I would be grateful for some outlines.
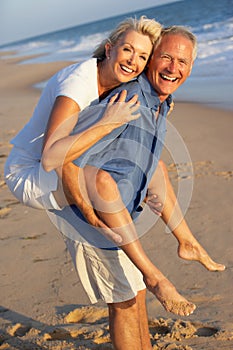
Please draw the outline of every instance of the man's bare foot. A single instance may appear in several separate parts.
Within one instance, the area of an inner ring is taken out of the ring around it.
[[[165,278],[164,278],[155,285],[157,286],[153,287],[147,286],[148,290],[149,290],[153,293],[163,306],[164,307],[166,311],[182,316],[188,316],[193,313],[196,308],[195,304],[192,303],[188,301],[178,293],[176,289],[171,282],[170,282]]]
[[[178,249],[178,253],[179,257],[184,259],[187,260],[191,260],[200,262],[202,265],[210,271],[224,271],[225,269],[225,265],[217,263],[213,261],[205,250],[201,246],[198,242],[191,243],[191,242],[186,241],[181,243],[180,242]]]

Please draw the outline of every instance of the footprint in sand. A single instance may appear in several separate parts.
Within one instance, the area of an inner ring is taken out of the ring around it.
[[[150,321],[149,326],[150,332],[154,340],[162,339],[165,340],[173,340],[180,341],[183,339],[187,339],[195,337],[211,337],[215,335],[219,332],[220,329],[200,323],[180,320],[176,320],[169,319],[165,320],[161,318],[162,319]]]
[[[232,179],[233,175],[233,171],[229,170],[230,171],[214,171],[213,167],[214,163],[214,162],[207,160],[205,161],[198,161],[191,163],[180,163],[176,164],[174,163],[170,163],[167,167],[168,171],[170,174],[171,178],[173,178],[176,180],[191,179],[189,178],[195,177],[197,178],[212,175],[216,176],[221,177],[228,180]]]
[[[0,206],[0,219],[5,217],[10,213],[11,209],[12,208],[7,207],[3,207],[2,209]]]
[[[22,337],[26,335],[31,328],[31,326],[29,325],[24,325],[20,323],[18,323],[13,326],[9,327],[7,331],[8,334],[14,337]]]
[[[214,172],[214,175],[222,177],[229,180],[230,179],[233,177],[233,171],[222,171],[218,172]]]
[[[108,313],[108,309],[106,308],[91,307],[87,306],[88,307],[84,307],[78,308],[72,311],[66,316],[65,321],[68,323],[90,323],[88,324],[94,323],[105,322],[107,321]]]
[[[90,339],[96,344],[110,343],[110,337],[107,324],[108,311],[107,308],[95,307],[84,307],[78,308],[70,312],[65,318],[66,325],[61,327],[56,327],[50,331],[45,334],[43,340],[68,340],[75,339],[86,340]]]
[[[5,181],[4,180],[0,180],[0,187],[3,187],[5,185]]]

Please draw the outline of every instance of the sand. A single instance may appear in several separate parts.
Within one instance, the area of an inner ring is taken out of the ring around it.
[[[0,310],[0,349],[112,349],[108,332],[107,309],[101,302],[96,305],[90,305],[59,233],[50,221],[45,212],[25,207],[16,200],[6,187],[3,176],[3,166],[10,149],[9,141],[29,119],[38,100],[40,91],[32,87],[33,84],[45,80],[69,62],[20,65],[18,59],[5,59],[3,55],[0,64],[1,75],[0,86],[0,222],[1,226],[0,241],[0,275],[1,279],[0,290],[1,301]],[[233,173],[232,140],[233,119],[232,112],[214,109],[202,105],[177,102],[170,119],[182,136],[191,156],[194,173],[178,177],[173,161],[165,151],[163,156],[168,165],[170,176],[176,189],[182,181],[191,181],[194,186],[191,201],[186,214],[186,218],[194,234],[213,258],[227,266],[225,272],[208,272],[199,263],[185,261],[178,258],[176,240],[165,229],[163,223],[159,221],[142,238],[142,243],[151,259],[166,276],[173,282],[181,294],[196,304],[197,308],[191,317],[177,317],[166,312],[149,291],[147,297],[150,332],[154,349],[206,350],[233,349],[233,311],[232,298],[233,276],[233,240],[232,189]],[[185,174],[187,164],[179,164]]]

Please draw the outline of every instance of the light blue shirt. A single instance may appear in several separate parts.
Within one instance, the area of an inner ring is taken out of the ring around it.
[[[92,107],[88,108],[81,113],[80,118],[81,122],[77,124],[74,133],[80,131],[81,125],[85,124],[90,119],[90,112],[92,111],[96,118],[100,118],[103,113],[101,106],[105,105],[109,98],[119,90],[125,89],[129,92],[128,99],[132,97],[134,94],[138,94],[140,103],[140,110],[141,117],[117,129],[99,141],[74,162],[78,167],[83,167],[87,164],[100,168],[110,173],[118,185],[124,203],[131,214],[137,209],[144,198],[145,197],[149,182],[157,166],[161,153],[163,147],[166,129],[166,116],[169,110],[171,101],[171,96],[161,105],[157,94],[144,74],[135,81],[125,84],[114,90],[110,96],[99,105],[100,110],[96,113],[96,108]],[[155,114],[160,106],[160,112],[157,118]]]
[[[99,104],[90,106],[80,113],[79,120],[73,132],[78,133],[88,128],[101,118],[107,102],[113,94],[125,88],[128,92],[127,98],[129,99],[136,94],[138,94],[140,103],[140,107],[139,111],[141,116],[137,119],[116,129],[95,144],[73,163],[82,168],[87,164],[97,167],[109,172],[117,184],[123,201],[133,219],[137,217],[141,210],[140,204],[146,196],[147,189],[152,176],[156,168],[162,152],[166,130],[166,116],[169,110],[172,100],[171,95],[161,104],[157,94],[144,74],[143,74],[135,80],[129,83],[123,84],[112,92],[108,97]],[[93,228],[87,229],[88,225],[84,225],[82,233],[82,225],[78,224],[78,230],[88,241],[97,246],[105,248],[113,244],[105,239]],[[73,206],[72,208],[77,216],[82,220],[85,220],[78,208]],[[65,207],[58,215],[67,217],[69,210]],[[155,113],[160,110],[158,117],[156,118]]]

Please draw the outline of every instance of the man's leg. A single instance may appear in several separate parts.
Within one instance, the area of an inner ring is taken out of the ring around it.
[[[148,325],[148,319],[146,310],[145,301],[146,290],[144,290],[137,293],[139,294],[134,298],[130,300],[124,302],[108,304],[109,312],[109,320],[110,334],[114,349],[119,350],[152,350]]]
[[[168,225],[179,244],[178,249],[178,255],[182,258],[188,260],[192,260],[200,262],[203,265],[210,271],[223,271],[225,268],[225,266],[217,263],[212,260],[208,254],[195,238],[193,235],[184,218],[180,208],[175,194],[171,183],[169,177],[167,169],[164,163],[160,161],[152,179],[148,190],[149,196],[155,194],[157,195],[156,201],[163,203],[163,207],[161,211],[163,221]],[[149,206],[151,204],[148,202]]]
[[[143,346],[142,349],[148,350],[146,349],[151,349],[151,343],[149,330],[148,321],[148,317],[146,303],[146,290],[141,290],[143,291],[139,291],[137,297],[138,313],[139,317],[140,327],[141,338],[143,342]]]

